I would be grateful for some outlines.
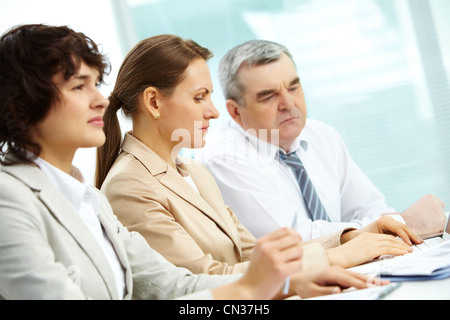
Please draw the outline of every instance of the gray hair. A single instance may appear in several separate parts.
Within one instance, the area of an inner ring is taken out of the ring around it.
[[[244,84],[240,82],[238,75],[240,69],[243,64],[250,67],[267,64],[278,60],[284,52],[293,62],[292,56],[286,47],[280,44],[274,42],[263,40],[251,40],[235,47],[228,52],[221,60],[219,66],[218,75],[221,87],[225,97],[225,99],[233,99],[243,107],[245,104],[243,94],[245,90]]]

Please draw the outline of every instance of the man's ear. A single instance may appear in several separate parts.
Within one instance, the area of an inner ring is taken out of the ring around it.
[[[146,109],[155,120],[159,118],[160,116],[160,107],[159,98],[161,94],[159,90],[157,88],[151,87],[147,87],[142,94],[142,100]]]
[[[227,101],[226,99],[226,107],[228,112],[234,121],[241,126],[242,126],[242,118],[240,112],[241,108],[242,108],[236,101],[232,99],[228,99]]]

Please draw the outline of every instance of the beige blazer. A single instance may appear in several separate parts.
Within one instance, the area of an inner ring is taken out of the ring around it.
[[[108,175],[101,189],[105,194],[119,220],[129,229],[141,233],[152,247],[175,265],[185,267],[196,273],[224,274],[241,273],[246,269],[256,241],[255,237],[241,224],[233,213],[224,203],[219,189],[213,177],[203,165],[192,160],[184,160],[178,165],[180,170],[175,170],[150,149],[130,134],[126,134],[122,146],[122,151]],[[305,246],[304,261],[304,268],[322,269],[329,266],[324,247],[316,242]],[[339,245],[340,232],[324,238],[318,242],[331,246]],[[196,185],[198,192],[183,178],[179,171],[188,173]]]
[[[68,201],[37,166],[29,165],[14,165],[0,168],[0,299],[119,299],[115,285],[114,275],[102,250],[81,218]],[[212,277],[208,275],[194,275],[186,269],[175,267],[148,246],[147,242],[138,233],[130,232],[118,222],[103,194],[98,191],[99,207],[98,217],[112,244],[125,271],[126,285],[125,299],[173,299],[192,292],[199,291],[185,299],[203,299],[212,298],[210,291],[205,289],[219,286],[237,279],[233,276]]]

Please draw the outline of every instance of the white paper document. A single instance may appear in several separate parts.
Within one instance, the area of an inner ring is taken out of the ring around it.
[[[350,269],[353,271],[368,274],[384,276],[432,276],[442,270],[448,270],[450,266],[450,241],[446,241],[435,247],[427,251],[409,254],[391,259],[382,260],[369,263],[359,266]]]
[[[394,283],[384,286],[376,286],[371,288],[358,290],[352,290],[342,293],[316,297],[305,300],[376,300],[384,298],[386,296],[399,287],[400,287],[401,283]]]

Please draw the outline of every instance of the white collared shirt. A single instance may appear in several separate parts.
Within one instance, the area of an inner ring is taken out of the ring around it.
[[[125,271],[119,260],[111,242],[103,228],[98,217],[99,203],[96,193],[84,180],[81,174],[77,168],[73,167],[71,176],[69,175],[40,158],[36,158],[35,162],[54,185],[69,201],[81,218],[97,241],[103,251],[108,262],[114,274],[119,298],[123,298],[125,294]]]
[[[393,208],[387,207],[384,197],[363,173],[351,158],[339,134],[330,126],[315,120],[308,119],[305,128],[292,146],[301,160],[332,222],[322,221],[311,221],[308,217],[299,186],[291,169],[278,159],[278,147],[263,141],[245,131],[232,120],[207,136],[206,145],[197,155],[197,160],[205,164],[216,178],[226,204],[231,208],[240,220],[255,236],[259,237],[280,227],[293,227],[294,215],[299,214],[295,227],[305,241],[319,237],[349,227],[360,228],[375,220],[382,214],[396,212]]]
[[[190,172],[188,172],[184,170],[179,167],[177,167],[177,169],[180,174],[187,183],[198,193],[199,193],[198,189],[195,183],[189,173]]]

